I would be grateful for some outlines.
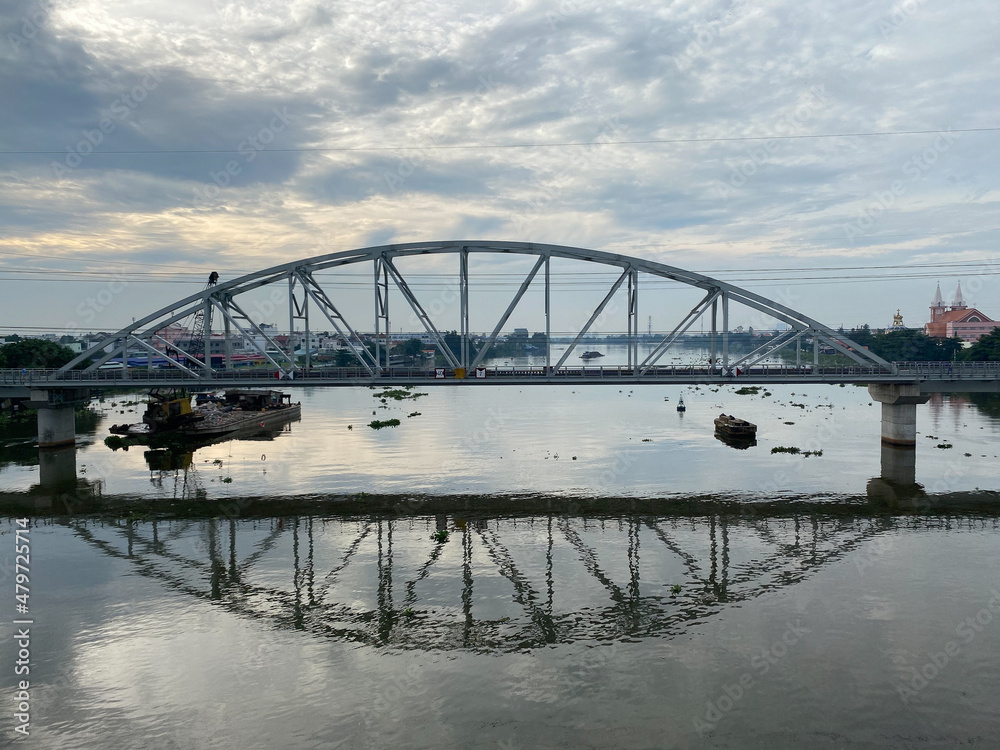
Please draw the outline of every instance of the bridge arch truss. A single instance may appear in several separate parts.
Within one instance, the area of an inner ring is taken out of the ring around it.
[[[590,332],[620,289],[627,290],[626,314],[628,367],[640,381],[698,320],[707,315],[711,322],[711,361],[725,372],[741,366],[745,369],[787,347],[795,346],[799,353],[803,339],[812,339],[814,364],[820,347],[832,349],[864,367],[892,375],[894,366],[816,320],[782,304],[727,282],[658,262],[595,250],[535,243],[465,240],[385,245],[329,254],[288,262],[210,286],[146,316],[117,331],[61,368],[53,377],[57,380],[82,363],[89,372],[119,356],[124,362],[132,351],[158,357],[193,380],[211,380],[214,373],[210,344],[214,321],[225,335],[221,369],[233,368],[232,338],[239,333],[251,350],[283,376],[291,376],[300,366],[291,334],[299,325],[306,338],[305,359],[309,367],[310,335],[317,324],[352,342],[374,333],[375,353],[362,346],[355,348],[361,367],[372,377],[378,377],[386,367],[381,341],[390,346],[390,292],[401,297],[451,369],[478,367],[530,288],[543,287],[546,331],[546,369],[551,375],[565,367],[568,359]],[[553,259],[563,259],[598,265],[618,275],[557,360],[551,344]],[[470,325],[470,257],[485,254],[512,254],[533,257],[534,262],[475,356]],[[442,255],[458,256],[457,288],[460,324],[458,352],[445,343],[445,336],[419,299],[397,260]],[[666,279],[700,290],[702,298],[640,357],[639,283],[646,277]],[[364,330],[356,313],[351,324],[344,295],[329,294],[317,274],[351,266],[370,267],[372,275],[368,289],[373,316],[370,330]],[[734,303],[785,324],[789,327],[750,352],[730,352],[730,309]],[[248,313],[247,295],[268,286],[284,290],[279,298],[287,298],[289,341],[283,346]],[[205,340],[186,348],[165,336],[168,327],[199,314],[205,324],[198,329]]]

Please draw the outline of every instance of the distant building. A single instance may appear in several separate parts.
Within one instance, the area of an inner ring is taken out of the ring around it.
[[[993,320],[976,308],[970,308],[964,303],[960,281],[950,308],[944,305],[939,283],[937,286],[935,295],[930,306],[930,320],[924,327],[925,335],[936,338],[957,338],[973,343],[983,336],[987,335],[1000,326],[1000,322]]]

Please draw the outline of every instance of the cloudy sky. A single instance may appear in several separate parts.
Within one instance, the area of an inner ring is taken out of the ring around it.
[[[235,2],[204,0],[96,2],[2,0],[0,21],[0,333],[30,326],[113,328],[199,289],[211,269],[228,278],[282,261],[377,244],[463,238],[548,242],[630,254],[712,274],[783,300],[830,325],[887,324],[898,306],[909,326],[922,324],[937,280],[949,298],[959,277],[969,299],[1000,319],[998,228],[1000,8],[989,0],[903,0],[616,2]],[[509,290],[480,304],[503,309]],[[80,308],[102,291],[106,304]]]

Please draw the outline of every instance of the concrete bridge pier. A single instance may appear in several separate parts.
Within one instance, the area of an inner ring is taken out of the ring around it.
[[[926,403],[931,396],[921,394],[919,384],[887,384],[875,383],[868,386],[869,393],[873,400],[882,403],[881,442],[885,445],[905,447],[916,447],[916,405]]]
[[[60,448],[75,445],[75,414],[73,405],[62,405],[60,406],[47,406],[38,408],[37,415],[39,448],[45,449],[52,448]]]

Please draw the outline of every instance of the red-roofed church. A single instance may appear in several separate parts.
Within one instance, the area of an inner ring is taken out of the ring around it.
[[[939,283],[930,307],[931,317],[929,322],[925,324],[924,331],[927,336],[938,338],[959,338],[967,342],[974,343],[981,337],[988,334],[1000,326],[1000,322],[993,320],[977,309],[966,307],[961,290],[961,282],[959,281],[956,293],[949,310],[944,304]]]

